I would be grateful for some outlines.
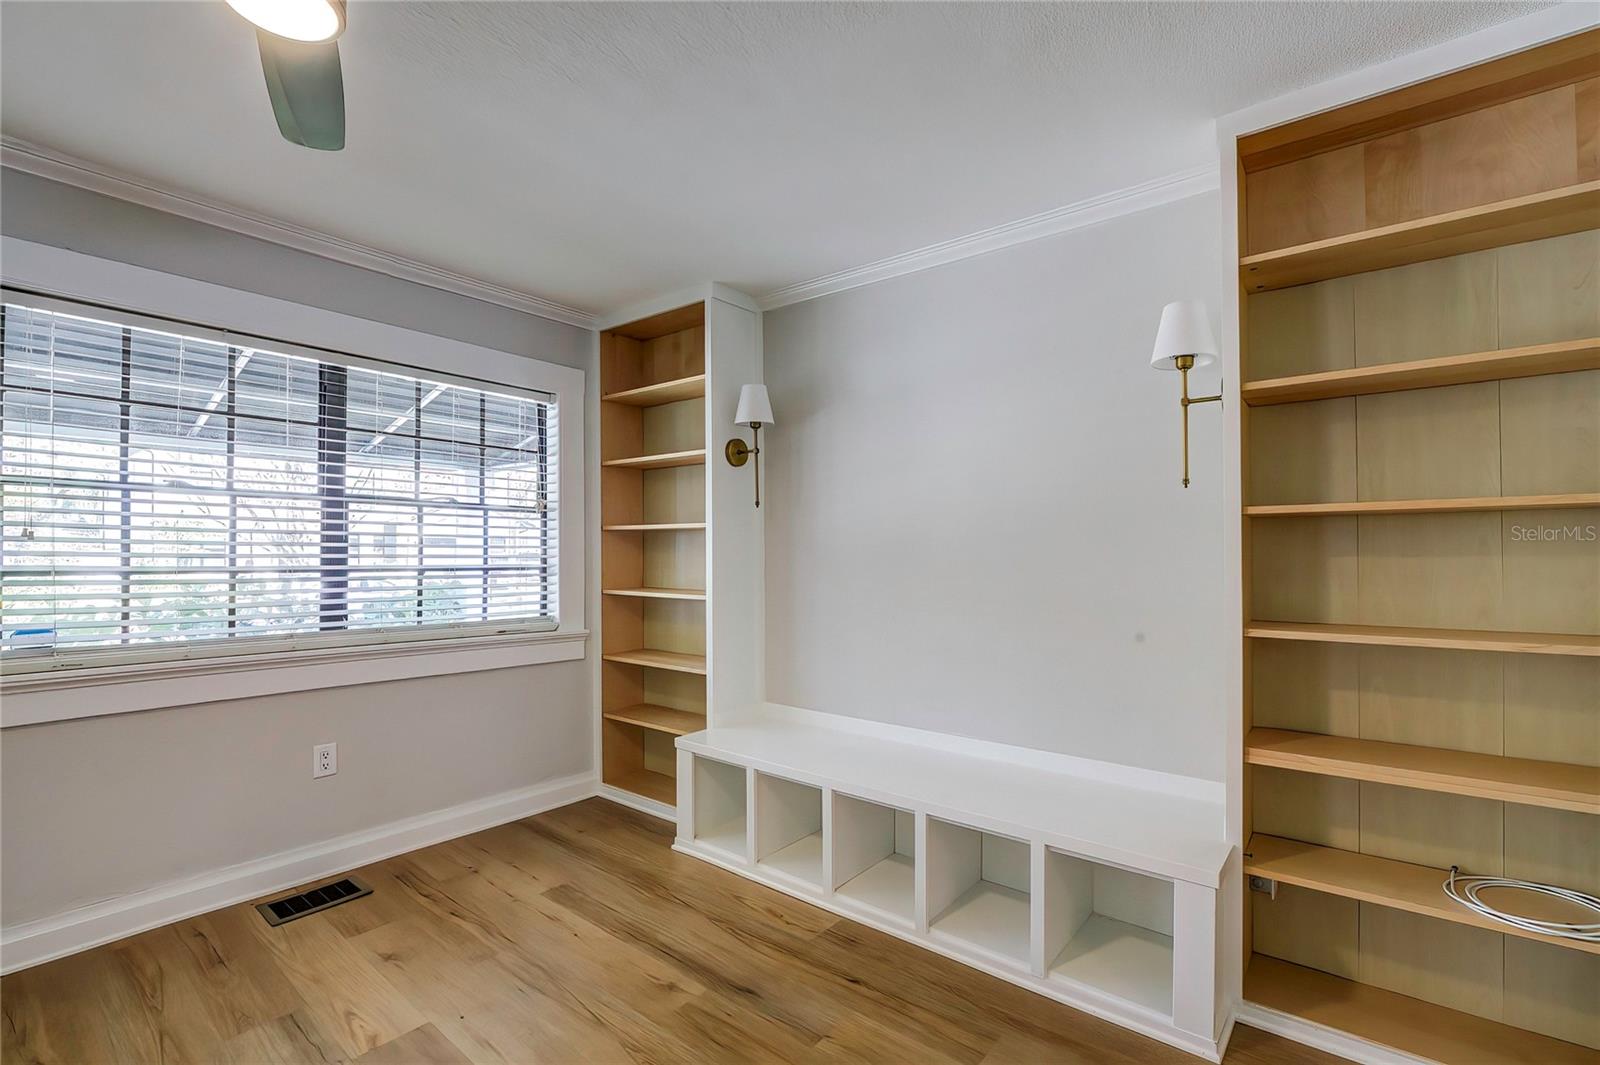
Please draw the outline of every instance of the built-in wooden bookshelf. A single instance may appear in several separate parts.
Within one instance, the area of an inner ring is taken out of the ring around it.
[[[1600,30],[1239,138],[1243,643],[1243,831],[1246,871],[1272,887],[1244,893],[1245,999],[1427,1059],[1484,1062],[1594,1062],[1600,1055],[1600,946],[1515,930],[1454,903],[1442,890],[1451,867],[1600,892],[1600,469],[1600,110]],[[1496,902],[1542,917],[1551,903],[1504,896]]]
[[[602,331],[600,359],[601,419],[601,732],[602,778],[605,784],[664,805],[676,802],[674,737],[706,727],[706,619],[707,527],[706,319],[703,302]]]
[[[764,567],[761,511],[754,506],[753,468],[735,468],[722,458],[728,437],[746,432],[732,424],[742,386],[762,382],[760,314],[751,298],[717,283],[699,287],[695,301],[609,317],[599,333],[600,453],[599,663],[596,717],[604,794],[661,816],[671,816],[678,800],[676,739],[732,719],[762,699],[760,661],[763,633],[761,586]]]

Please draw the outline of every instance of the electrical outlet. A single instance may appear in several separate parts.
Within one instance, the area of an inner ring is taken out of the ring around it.
[[[1251,891],[1268,895],[1269,899],[1276,899],[1277,881],[1266,877],[1251,875],[1249,879],[1249,887]]]
[[[337,743],[327,743],[314,746],[313,751],[313,778],[320,778],[337,774]]]

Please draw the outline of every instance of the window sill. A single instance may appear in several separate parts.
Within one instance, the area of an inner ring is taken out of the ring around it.
[[[588,632],[577,630],[392,643],[233,657],[133,664],[93,669],[0,675],[0,728],[5,728],[295,692],[584,659]]]

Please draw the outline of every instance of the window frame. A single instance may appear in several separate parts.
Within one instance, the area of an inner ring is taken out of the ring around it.
[[[166,646],[146,656],[121,648],[97,655],[94,648],[53,661],[50,668],[29,667],[25,658],[8,661],[0,675],[0,727],[332,686],[582,658],[586,654],[584,458],[585,374],[578,369],[245,291],[98,258],[10,237],[0,238],[0,283],[9,302],[230,344],[240,343],[325,362],[406,374],[487,391],[543,394],[557,405],[556,430],[549,443],[556,465],[557,580],[552,592],[556,622],[464,622],[250,639],[248,647],[229,647],[229,637]],[[98,689],[86,700],[85,686]]]

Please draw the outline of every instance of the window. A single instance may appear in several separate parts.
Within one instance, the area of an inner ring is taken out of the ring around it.
[[[0,650],[8,669],[397,639],[556,627],[556,405],[549,395],[511,394],[391,372],[358,360],[283,354],[228,335],[194,336],[5,302],[0,320]]]

